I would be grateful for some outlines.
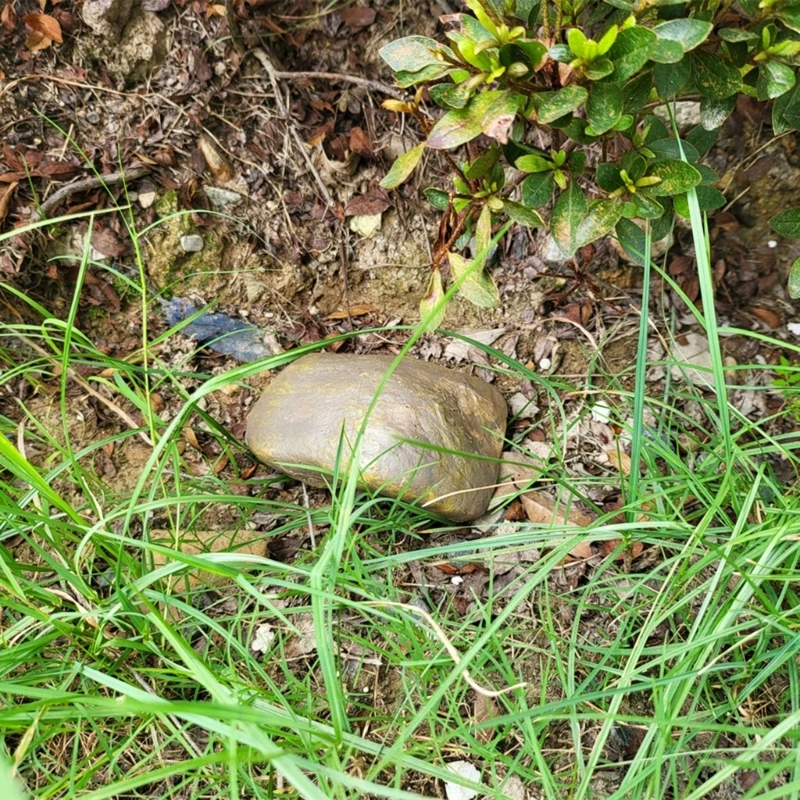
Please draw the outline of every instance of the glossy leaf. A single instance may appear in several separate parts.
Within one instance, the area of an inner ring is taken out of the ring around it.
[[[495,307],[499,302],[499,294],[496,286],[491,276],[484,269],[477,266],[473,262],[465,260],[460,254],[451,252],[447,255],[454,280],[457,281],[466,275],[458,290],[461,295],[474,304],[483,307]]]
[[[645,72],[629,81],[623,88],[623,92],[625,100],[624,112],[627,114],[637,114],[647,102],[652,86],[653,80],[650,72]]]
[[[475,159],[464,171],[465,177],[471,180],[479,179],[487,175],[493,167],[497,164],[500,153],[500,148],[495,145]]]
[[[619,243],[625,252],[633,262],[641,266],[644,266],[645,238],[644,231],[637,225],[633,222],[627,219],[620,219],[615,228],[615,232]]]
[[[699,153],[695,147],[686,141],[682,141],[680,148],[678,142],[675,138],[669,137],[646,143],[647,146],[658,159],[682,159],[681,149],[682,147],[683,154],[690,163],[697,161],[699,157]]]
[[[796,32],[800,32],[800,5],[790,5],[792,6],[781,8],[777,15],[776,15],[787,27]]]
[[[625,184],[620,175],[620,168],[617,164],[608,162],[597,163],[596,172],[596,180],[599,187],[606,192],[613,192]]]
[[[655,33],[647,28],[637,26],[626,29],[620,32],[614,44],[608,52],[608,56],[616,68],[613,74],[615,81],[619,82],[627,80],[638,72],[650,58],[650,54],[657,40]]]
[[[528,227],[539,228],[545,228],[546,224],[540,214],[531,208],[519,203],[508,201],[504,201],[503,209],[511,219],[518,223]]]
[[[441,272],[437,266],[432,272],[428,287],[425,295],[420,302],[420,316],[423,321],[432,313],[433,315],[425,326],[425,330],[431,332],[436,330],[441,324],[444,318],[446,311],[446,304],[444,301],[444,292],[442,281]]]
[[[387,189],[391,189],[396,187],[403,183],[411,174],[419,162],[424,150],[425,144],[421,143],[396,159],[386,176],[380,182],[380,186]]]
[[[539,155],[532,154],[528,154],[518,158],[515,165],[521,172],[532,173],[538,173],[553,169],[553,162]]]
[[[427,145],[433,149],[451,149],[472,140],[482,133],[486,119],[494,119],[502,114],[504,110],[508,111],[511,106],[504,103],[503,97],[510,98],[510,93],[499,91],[486,91],[474,97],[466,108],[453,110],[445,114],[436,124],[429,135]],[[513,104],[514,112],[517,104]]]
[[[678,42],[662,39],[658,39],[652,49],[650,56],[651,60],[660,64],[674,64],[681,61],[684,56],[684,50]]]
[[[794,208],[782,212],[769,220],[769,226],[779,234],[788,238],[800,238],[800,208]]]
[[[700,209],[704,211],[710,211],[715,210],[724,206],[726,202],[725,196],[719,191],[711,187],[702,185],[695,188]],[[690,213],[688,201],[686,195],[677,195],[673,200],[675,211],[682,217],[686,219],[690,219]]]
[[[659,39],[673,41],[679,44],[684,52],[692,51],[707,39],[713,28],[713,23],[693,18],[679,18],[656,25],[653,30]]]
[[[538,121],[542,124],[548,124],[570,113],[582,105],[588,99],[588,93],[585,88],[577,86],[568,86],[556,92],[548,93],[542,93],[538,95],[539,105],[537,112]]]
[[[699,171],[690,164],[677,159],[664,159],[651,165],[647,173],[647,177],[657,177],[661,179],[660,183],[649,187],[647,191],[652,196],[656,197],[677,195],[688,191],[701,183],[702,177]]]
[[[718,55],[701,51],[696,51],[691,54],[692,64],[692,73],[696,87],[704,96],[714,98],[725,98],[738,92],[741,88],[741,81],[738,69],[730,62]]]
[[[795,86],[795,74],[793,69],[788,65],[775,61],[766,61],[759,66],[757,85],[757,100],[775,99],[789,92]]]
[[[571,258],[578,246],[578,233],[579,227],[587,212],[587,202],[581,190],[573,181],[569,187],[558,196],[551,215],[551,232],[554,240],[561,253],[567,258]]]
[[[446,64],[436,63],[438,64],[432,64],[416,72],[399,71],[395,73],[395,81],[400,88],[407,88],[428,81],[437,79],[447,74],[453,68]]]
[[[614,199],[596,200],[591,202],[588,207],[588,211],[580,222],[575,237],[575,242],[576,249],[591,243],[611,232],[621,218],[624,204],[621,199],[613,198]]]
[[[446,211],[449,203],[449,196],[447,192],[433,188],[424,189],[424,194],[429,203],[435,208],[441,211]]]
[[[651,220],[660,218],[664,212],[663,206],[655,199],[639,192],[631,196],[631,201],[636,211],[636,216],[642,219],[647,219]]]
[[[526,207],[533,208],[538,208],[543,206],[550,202],[553,190],[553,178],[551,172],[542,172],[544,173],[532,174],[523,181],[521,196],[522,202]]]
[[[667,100],[674,98],[686,86],[691,74],[691,66],[688,57],[683,56],[681,60],[673,64],[655,64],[653,68],[653,76],[658,93],[661,98]]]
[[[433,54],[442,50],[442,46],[434,40],[424,36],[409,36],[391,42],[379,50],[379,54],[394,72],[416,72],[431,65],[441,65]]]
[[[622,115],[624,102],[622,90],[616,85],[611,83],[601,83],[593,85],[586,104],[586,116],[591,128],[591,134],[600,135],[610,130],[618,121]]]
[[[736,95],[722,99],[715,99],[705,98],[701,103],[700,109],[701,113],[701,124],[704,129],[708,131],[716,130],[721,127],[733,111],[736,105]]]
[[[601,58],[595,60],[585,68],[585,73],[588,78],[593,81],[597,81],[611,74],[614,70],[614,66],[610,59],[605,58]]]
[[[789,296],[793,299],[797,299],[800,298],[800,257],[793,264],[790,271],[787,288]]]

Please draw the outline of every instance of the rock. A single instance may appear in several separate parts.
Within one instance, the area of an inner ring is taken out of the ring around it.
[[[497,460],[501,454],[507,415],[506,403],[497,390],[479,379],[435,365],[406,358],[390,377],[370,418],[361,446],[362,483],[369,489],[410,502],[416,500],[431,511],[455,522],[465,522],[480,516],[486,509],[498,477],[499,463],[434,450],[400,440],[412,440],[448,450]],[[313,486],[326,486],[326,477],[334,468],[343,424],[347,441],[353,443],[380,381],[393,360],[391,356],[340,355],[316,353],[297,360],[274,379],[255,406],[247,421],[246,442],[258,458]]]
[[[140,204],[143,209],[147,209],[153,205],[155,201],[157,196],[155,190],[148,190],[139,193],[138,198]]]
[[[184,252],[191,253],[202,252],[204,245],[204,241],[202,236],[198,234],[187,234],[180,237],[180,246]]]
[[[708,340],[705,336],[695,333],[689,333],[676,340],[672,351],[676,362],[671,371],[674,380],[687,380],[700,388],[708,389],[713,387],[713,378],[711,372],[712,363],[709,348]],[[686,340],[683,344],[680,339]]]
[[[133,0],[85,0],[82,9],[82,16],[85,23],[96,33],[105,39],[107,43],[113,44],[119,41],[122,32],[130,17],[133,4]]]
[[[382,213],[366,215],[359,215],[351,217],[349,225],[350,230],[358,234],[364,238],[370,238],[381,228],[382,218]]]
[[[123,80],[126,84],[131,85],[146,79],[153,70],[162,63],[166,55],[166,27],[155,13],[136,9],[119,37],[119,44],[108,53],[107,66],[109,73]]]
[[[701,123],[701,117],[700,102],[692,101],[677,101],[674,105],[674,110],[676,122],[679,131],[685,131],[695,127]],[[666,106],[660,106],[654,109],[654,115],[661,119],[665,122],[671,135],[671,121]]]
[[[213,206],[218,209],[224,210],[234,208],[241,204],[244,201],[242,195],[234,191],[229,190],[213,186],[205,186],[204,192]]]

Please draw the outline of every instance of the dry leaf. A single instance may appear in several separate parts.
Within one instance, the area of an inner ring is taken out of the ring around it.
[[[536,491],[523,493],[520,498],[529,521],[541,524],[553,524],[584,528],[590,526],[594,520],[588,515],[572,507],[567,514],[566,506],[557,507],[555,502],[549,495]]]
[[[605,540],[601,542],[602,553],[606,557],[610,556],[617,548],[622,540],[620,539],[614,539],[612,540]],[[631,544],[627,551],[632,559],[638,558],[643,551],[644,547],[642,542],[636,541]],[[617,555],[615,560],[620,561],[624,559],[626,551],[622,550]]]
[[[349,310],[349,317],[355,317],[362,316],[376,312],[378,310],[375,306],[367,304],[358,304],[350,307]],[[348,318],[348,312],[344,310],[337,310],[328,315],[323,319],[332,321],[335,320],[339,320]]]
[[[775,329],[781,327],[781,321],[779,316],[774,312],[765,308],[759,307],[750,307],[750,312],[769,327]]]
[[[10,3],[5,5],[0,13],[0,22],[8,31],[12,31],[15,29],[17,22],[17,14],[13,5]]]
[[[229,181],[233,179],[234,173],[232,166],[226,155],[215,141],[206,135],[201,135],[198,140],[197,146],[210,170],[219,181]]]
[[[215,16],[225,17],[226,11],[225,6],[221,4],[209,4],[206,10],[206,20],[212,16],[217,15]]]
[[[13,195],[18,185],[18,182],[12,182],[8,187],[0,199],[0,223],[4,220],[8,214]]]
[[[54,42],[59,43],[63,42],[61,27],[58,21],[50,15],[34,12],[24,16],[24,23],[34,31]]]
[[[27,37],[25,43],[26,48],[32,52],[39,51],[46,49],[52,44],[52,40],[37,31],[31,31]]]
[[[375,9],[353,6],[338,10],[339,17],[348,26],[357,28],[370,26],[376,19],[376,13]]]
[[[345,208],[345,216],[371,216],[380,214],[389,208],[391,204],[386,198],[378,195],[357,195],[350,199]]]
[[[607,448],[605,452],[612,466],[624,475],[629,477],[631,470],[631,457],[621,449],[613,448]]]
[[[202,452],[202,451],[196,436],[192,428],[187,426],[182,431],[183,436],[189,445],[195,449]]]

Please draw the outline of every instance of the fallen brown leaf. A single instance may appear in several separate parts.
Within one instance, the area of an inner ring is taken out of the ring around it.
[[[775,329],[781,327],[781,319],[776,313],[766,308],[751,306],[749,311],[761,321],[771,328]]]
[[[375,21],[376,15],[376,11],[371,8],[352,6],[351,7],[340,9],[338,13],[342,21],[348,26],[357,28],[370,26]]]
[[[601,542],[602,553],[606,557],[610,556],[619,546],[621,539],[615,539],[611,540],[605,540]],[[636,541],[631,544],[627,551],[633,559],[638,558],[643,551],[644,547],[642,542]],[[617,561],[624,560],[626,553],[624,550],[618,553],[615,559]]]
[[[4,220],[8,214],[10,208],[11,200],[13,199],[13,195],[18,185],[18,182],[12,182],[8,187],[0,199],[0,223]]]
[[[345,208],[345,216],[367,216],[381,213],[389,208],[391,204],[386,198],[376,195],[357,195],[350,199]]]
[[[612,466],[624,475],[629,477],[631,470],[631,457],[621,449],[613,448],[607,448],[605,452]]]
[[[42,34],[38,31],[31,31],[27,37],[25,43],[27,49],[33,52],[44,50],[48,48],[52,44],[52,40]]]
[[[524,508],[529,521],[541,524],[563,524],[567,526],[586,528],[593,523],[593,518],[574,508],[570,508],[568,514],[565,506],[557,507],[555,502],[549,495],[536,491],[529,491],[520,496]]]
[[[189,445],[196,450],[201,451],[201,447],[199,443],[195,433],[192,428],[187,426],[188,427],[184,427],[182,432],[183,436]]]
[[[37,12],[33,12],[28,14],[23,18],[26,25],[36,32],[56,43],[62,43],[63,41],[61,26],[55,18],[49,15]]]
[[[367,304],[359,304],[350,306],[349,317],[363,316],[369,314],[374,313],[378,310],[375,306]],[[348,312],[345,310],[337,310],[328,315],[323,319],[332,321],[335,320],[339,320],[348,318]]]
[[[5,5],[0,13],[0,23],[9,31],[13,31],[17,24],[17,14],[14,5],[10,3]]]

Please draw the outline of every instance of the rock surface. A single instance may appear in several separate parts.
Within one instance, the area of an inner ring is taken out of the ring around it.
[[[96,33],[104,38],[108,44],[113,44],[119,41],[122,32],[131,15],[134,0],[85,0],[82,9],[82,15],[85,23]]]
[[[129,86],[146,79],[154,69],[164,61],[167,48],[167,29],[155,13],[143,11],[139,8],[134,10],[128,22],[122,31],[117,45],[108,55],[106,67],[111,75],[119,77]]]
[[[453,454],[457,452],[497,460],[502,451],[507,415],[506,402],[497,390],[480,379],[424,362],[406,358],[389,379],[371,415],[361,445],[362,484],[370,490],[410,502],[415,500],[436,514],[458,523],[472,520],[485,512],[498,476],[499,462]],[[346,437],[343,453],[345,463],[379,383],[393,360],[391,356],[365,356],[316,353],[300,359],[277,375],[247,418],[246,442],[258,458],[311,485],[324,486],[336,462],[342,427]]]

